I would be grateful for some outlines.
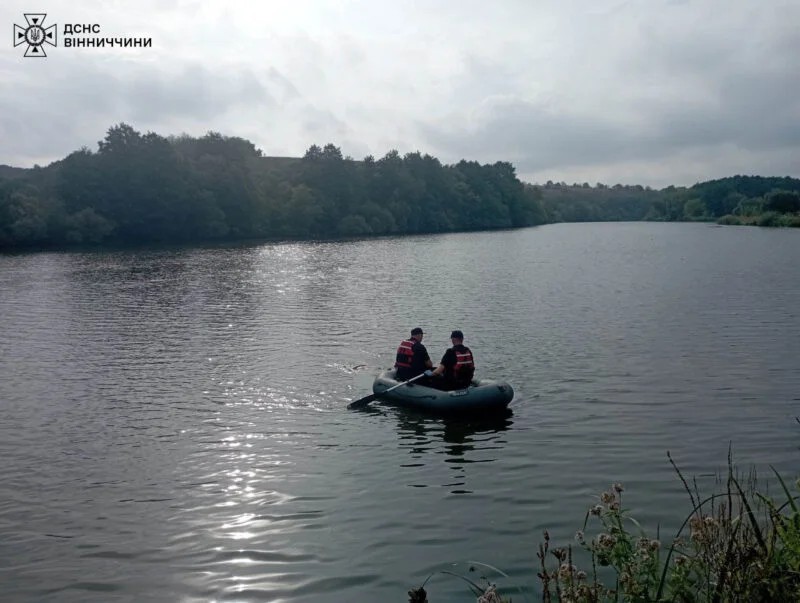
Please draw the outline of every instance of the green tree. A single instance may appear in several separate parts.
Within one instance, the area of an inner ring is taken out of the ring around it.
[[[41,244],[47,242],[48,232],[48,208],[39,198],[32,196],[30,192],[14,191],[0,201],[0,245],[5,246]]]
[[[115,226],[111,221],[96,213],[92,207],[85,207],[66,218],[64,226],[65,228],[65,237],[68,242],[75,243],[91,243],[96,244],[105,241],[113,233]]]
[[[777,190],[773,190],[765,195],[764,200],[764,206],[766,210],[782,213],[791,213],[800,212],[800,193],[795,191]]]
[[[683,216],[689,219],[698,219],[703,217],[707,214],[707,209],[704,202],[698,198],[693,198],[686,201],[683,208]]]

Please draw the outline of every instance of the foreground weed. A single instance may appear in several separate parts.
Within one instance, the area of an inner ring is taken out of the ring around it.
[[[583,528],[575,534],[578,545],[591,559],[591,571],[582,570],[574,565],[572,547],[551,549],[547,531],[537,553],[543,601],[594,603],[605,602],[751,602],[800,601],[800,514],[796,500],[781,477],[775,472],[787,501],[781,504],[758,492],[755,472],[743,478],[736,473],[730,455],[723,491],[703,499],[691,489],[675,463],[669,458],[693,502],[691,512],[667,548],[657,538],[651,538],[623,506],[623,486],[618,483],[599,495],[597,504],[588,510]],[[586,532],[591,529],[595,536],[587,539]]]
[[[782,491],[780,502],[759,491],[755,471],[743,477],[735,469],[729,451],[727,475],[718,479],[719,492],[702,499],[696,483],[691,487],[668,452],[668,457],[689,496],[692,509],[668,545],[662,544],[658,532],[651,538],[623,505],[624,485],[616,483],[599,495],[596,503],[587,511],[582,528],[575,534],[576,546],[552,547],[549,533],[545,531],[537,553],[538,565],[537,576],[540,582],[543,603],[654,603],[669,602],[692,603],[756,603],[800,601],[800,504],[779,473],[772,467]],[[468,583],[477,603],[512,603],[499,595],[496,585],[483,575],[477,581],[454,572],[444,571],[436,573],[454,576]],[[409,603],[428,603],[425,587],[432,574],[420,588],[409,591]],[[471,561],[470,572],[478,565],[508,577],[492,566]],[[586,570],[578,567],[574,556],[579,556],[589,566]],[[793,485],[800,491],[800,479]]]
[[[489,580],[485,571],[478,577],[467,576],[453,571],[441,570],[428,576],[420,587],[408,591],[409,603],[428,603],[427,594],[424,587],[435,575],[444,575],[457,578],[465,582],[476,598],[476,603],[513,603],[512,599],[502,597],[497,589],[497,585]],[[495,567],[487,564],[475,561],[469,561],[468,574],[476,574],[479,567],[496,573],[508,579],[508,575]]]

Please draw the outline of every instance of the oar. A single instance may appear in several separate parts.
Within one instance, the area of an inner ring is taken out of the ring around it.
[[[354,401],[348,404],[347,409],[358,409],[363,407],[388,392],[419,379],[426,375],[422,373],[406,381],[400,383],[383,391],[379,394],[373,394]]]

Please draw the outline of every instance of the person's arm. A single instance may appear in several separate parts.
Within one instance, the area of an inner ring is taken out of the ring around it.
[[[419,343],[420,348],[424,358],[424,364],[426,368],[427,369],[431,369],[433,365],[429,355],[425,346],[421,343]]]
[[[420,342],[416,342],[413,347],[414,353],[417,360],[421,359],[424,367],[429,371],[432,367],[432,362],[425,346]]]
[[[448,365],[454,364],[455,360],[455,355],[452,350],[448,349],[443,356],[440,363],[437,367],[433,372],[433,376],[442,376]]]

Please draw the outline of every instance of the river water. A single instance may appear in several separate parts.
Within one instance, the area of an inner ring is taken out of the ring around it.
[[[666,453],[709,494],[731,448],[737,465],[768,477],[770,463],[792,480],[797,477],[800,435],[800,231],[695,224],[610,223],[553,225],[522,230],[339,242],[268,244],[226,248],[0,255],[0,599],[7,601],[319,602],[408,600],[405,592],[425,581],[431,603],[475,600],[465,582],[443,571],[496,581],[515,601],[538,600],[536,549],[546,528],[556,544],[569,544],[600,491],[622,481],[626,507],[653,533],[672,534],[692,507]],[[347,401],[369,394],[372,376],[392,363],[395,348],[413,326],[422,326],[430,353],[437,360],[449,344],[449,330],[461,328],[475,354],[478,376],[506,379],[517,390],[509,415],[469,421],[420,415],[375,402],[363,412],[346,411]],[[483,567],[469,574],[470,561],[490,564],[508,577]]]

